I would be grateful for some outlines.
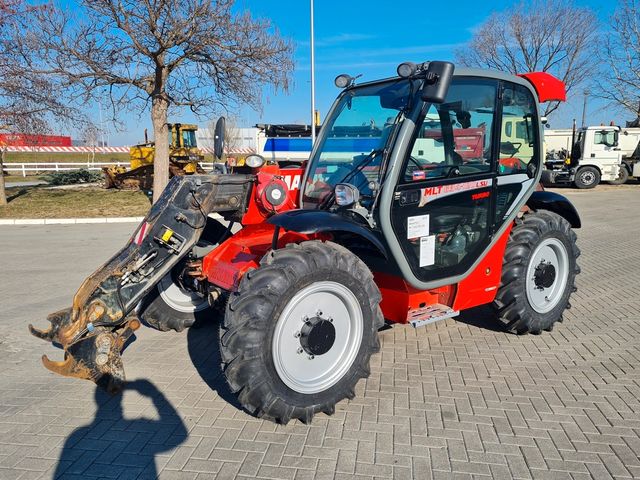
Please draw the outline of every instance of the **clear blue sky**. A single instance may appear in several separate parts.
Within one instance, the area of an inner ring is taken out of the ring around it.
[[[494,0],[487,2],[468,0],[425,2],[399,2],[375,0],[315,0],[316,78],[316,106],[324,117],[338,91],[332,83],[338,73],[363,74],[362,81],[395,75],[396,65],[402,61],[453,60],[455,50],[469,40],[475,27],[482,23],[493,11],[499,11],[514,4],[513,0]],[[290,37],[296,45],[295,54],[296,68],[290,92],[286,94],[265,88],[262,111],[258,112],[245,108],[238,112],[240,126],[251,126],[257,123],[301,123],[310,121],[310,77],[309,0],[237,0],[237,8],[250,10],[254,16],[269,17],[284,36]],[[549,119],[553,128],[569,127],[573,118],[581,119],[583,97],[580,91]],[[147,114],[140,118],[128,118],[126,132],[110,132],[110,142],[115,145],[132,143],[141,139],[143,129],[151,125]],[[623,123],[627,116],[607,108],[595,99],[589,99],[588,123],[595,124],[612,120]],[[592,7],[600,19],[605,23],[613,4],[594,0],[577,0],[578,4]],[[197,120],[186,114],[180,118],[172,117],[172,121],[195,121],[201,125],[207,124],[208,120]],[[494,10],[488,10],[489,3]]]

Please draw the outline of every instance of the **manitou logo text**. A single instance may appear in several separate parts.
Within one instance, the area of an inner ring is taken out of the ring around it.
[[[492,184],[492,179],[487,179],[485,180],[480,180],[448,185],[444,185],[428,187],[421,190],[421,199],[419,205],[420,207],[438,198],[448,196],[456,193],[488,187]]]
[[[300,179],[301,181],[301,177],[300,175],[296,175],[294,176],[283,176],[283,179],[287,186],[289,190],[295,190],[299,189]]]

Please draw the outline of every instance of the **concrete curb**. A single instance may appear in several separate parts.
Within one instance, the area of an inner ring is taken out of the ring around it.
[[[0,219],[0,226],[5,225],[51,225],[80,224],[92,224],[115,223],[140,223],[144,217],[104,217],[100,218],[65,218],[43,219]]]

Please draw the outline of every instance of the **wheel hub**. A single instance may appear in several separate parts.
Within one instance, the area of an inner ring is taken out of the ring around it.
[[[542,240],[537,246],[532,253],[526,275],[525,286],[527,298],[533,310],[541,314],[545,314],[557,306],[564,294],[569,275],[570,264],[567,249],[559,239],[551,237]]]
[[[590,172],[584,172],[581,176],[583,183],[587,184],[591,184],[594,180],[595,179],[593,174]]]
[[[542,261],[536,268],[534,274],[534,280],[536,287],[542,290],[548,288],[552,286],[555,280],[556,276],[556,270],[553,264],[546,262]]]
[[[330,318],[326,319],[316,316],[306,321],[301,331],[300,340],[300,344],[304,351],[310,355],[317,356],[327,353],[334,345],[336,336],[336,330]]]

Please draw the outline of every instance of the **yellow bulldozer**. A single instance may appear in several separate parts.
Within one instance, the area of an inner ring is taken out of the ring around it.
[[[148,141],[146,128],[145,130],[145,142],[130,147],[130,168],[115,165],[103,168],[105,179],[105,188],[112,188],[136,190],[151,190],[153,183],[153,167],[155,155],[155,143]],[[200,164],[204,159],[204,152],[197,147],[196,135],[197,125],[175,123],[177,124],[168,124],[169,136],[169,161],[170,177],[198,173],[205,173]]]

